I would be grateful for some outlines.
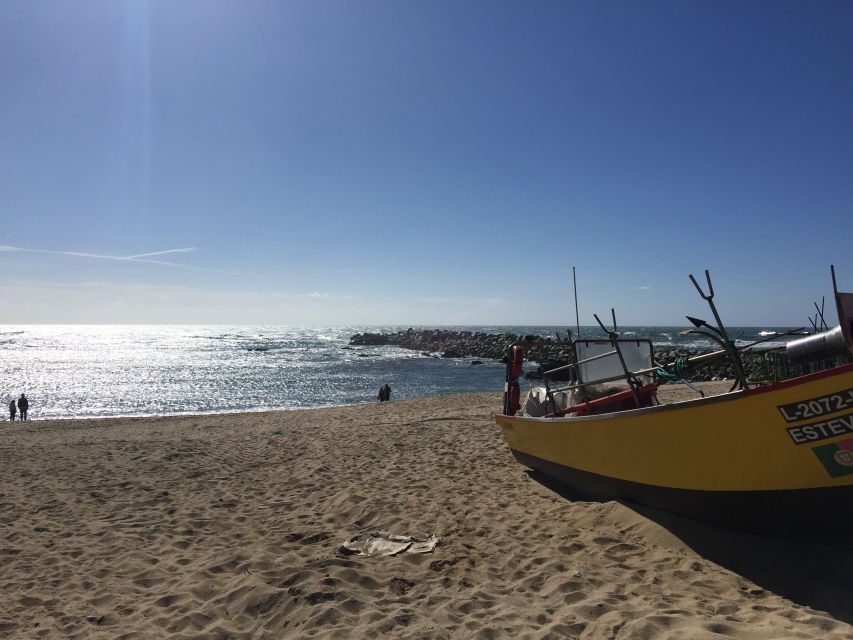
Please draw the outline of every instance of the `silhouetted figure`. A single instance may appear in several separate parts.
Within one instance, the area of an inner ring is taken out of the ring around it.
[[[16,404],[14,399],[10,401],[9,407],[10,417],[10,421],[14,421],[15,420],[16,412]]]
[[[20,397],[17,402],[17,406],[21,421],[26,421],[27,419],[28,406],[29,404],[25,394],[22,393]]]
[[[391,391],[391,387],[387,384],[386,383],[383,387],[384,395],[384,400],[386,401],[390,401]]]

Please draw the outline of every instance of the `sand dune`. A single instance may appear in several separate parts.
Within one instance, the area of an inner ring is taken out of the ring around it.
[[[853,638],[853,553],[835,542],[807,543],[732,532],[624,504],[575,500],[531,475],[513,460],[491,417],[500,402],[498,394],[473,394],[309,411],[159,418],[17,423],[0,426],[0,637],[22,638]],[[387,557],[343,556],[338,550],[344,539],[380,528],[397,534],[436,533],[442,540],[433,554]],[[849,546],[849,531],[838,532]]]

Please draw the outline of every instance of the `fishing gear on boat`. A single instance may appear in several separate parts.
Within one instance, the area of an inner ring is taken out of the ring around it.
[[[736,381],[732,388],[748,389],[749,387],[741,358],[734,344],[729,337],[714,303],[714,292],[709,270],[705,269],[706,280],[708,285],[709,293],[705,293],[692,274],[688,276],[701,297],[707,302],[714,316],[717,326],[715,327],[702,320],[695,319],[688,316],[688,320],[692,322],[697,329],[689,331],[702,334],[718,342],[728,354],[735,370]],[[700,331],[700,326],[711,330],[716,336],[711,333]]]
[[[659,377],[669,381],[680,380],[684,378],[689,368],[689,358],[686,356],[682,356],[670,363],[666,364],[662,364],[655,361],[657,367],[655,374]]]

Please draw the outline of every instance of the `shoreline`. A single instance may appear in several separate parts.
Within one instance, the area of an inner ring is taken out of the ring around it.
[[[237,416],[245,414],[272,414],[319,410],[338,409],[367,406],[380,403],[375,399],[360,402],[306,407],[256,408],[249,408],[221,411],[156,414],[127,414],[103,416],[84,416],[45,418],[29,418],[25,423],[37,423],[41,425],[60,422],[83,422],[117,420],[166,419],[197,418],[225,416]],[[483,391],[451,393],[442,393],[396,399],[391,399],[390,403],[398,403],[413,400],[432,398],[498,394],[502,396],[503,391]],[[16,426],[21,422],[18,418],[13,422],[7,420],[0,420],[0,430],[4,426]],[[496,411],[500,409],[500,402],[496,406]]]
[[[248,408],[237,410],[159,414],[128,414],[105,416],[84,416],[49,418],[30,418],[27,423],[33,422],[42,425],[51,423],[105,421],[112,420],[134,420],[149,419],[156,420],[226,416],[238,416],[244,414],[271,414],[331,409],[368,406],[379,403],[374,399],[356,403],[303,407],[281,408]],[[390,400],[391,403],[398,403],[414,400],[430,398],[457,398],[495,395],[498,399],[495,405],[495,413],[499,412],[501,408],[503,390],[451,393],[441,393]],[[715,395],[726,391],[731,384],[731,380],[699,381],[696,386]],[[665,399],[680,396],[686,385],[679,383],[666,383],[661,385],[658,392],[663,401],[675,401]],[[0,422],[0,429],[21,423],[17,418],[14,422],[6,420]]]

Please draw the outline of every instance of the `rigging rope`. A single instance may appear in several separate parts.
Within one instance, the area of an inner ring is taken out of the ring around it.
[[[667,365],[663,365],[655,361],[657,368],[656,372],[659,377],[669,381],[683,379],[689,367],[688,357],[678,357],[667,369]]]

